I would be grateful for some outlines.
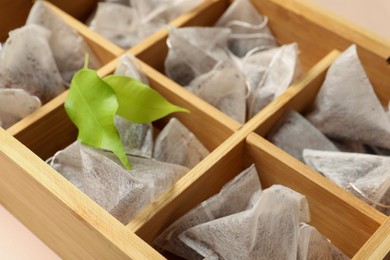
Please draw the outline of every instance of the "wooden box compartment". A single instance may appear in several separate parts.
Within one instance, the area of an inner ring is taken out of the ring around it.
[[[300,58],[306,73],[303,78],[244,125],[239,124],[184,89],[154,69],[161,71],[167,49],[165,43],[168,31],[163,28],[129,51],[145,63],[140,62],[142,69],[149,79],[151,86],[172,102],[189,109],[192,114],[175,114],[212,152],[157,200],[146,208],[127,225],[123,225],[62,177],[42,160],[49,157],[75,140],[77,131],[68,118],[63,108],[66,92],[51,101],[36,112],[5,131],[0,128],[0,162],[2,166],[0,173],[0,202],[63,258],[158,259],[163,257],[149,245],[157,234],[192,207],[219,191],[221,186],[251,163],[256,163],[263,186],[267,187],[277,183],[285,185],[307,196],[312,214],[312,224],[348,255],[358,259],[378,259],[384,257],[390,248],[390,220],[385,216],[341,188],[316,173],[262,138],[288,107],[301,111],[312,103],[328,67],[339,53],[336,49],[343,50],[353,42],[357,44],[359,56],[383,104],[390,99],[390,74],[386,60],[390,53],[390,43],[383,39],[305,3],[285,0],[252,0],[256,7],[261,13],[269,17],[271,29],[281,43],[297,42],[301,52]],[[212,25],[228,6],[231,1],[209,0],[191,12],[180,17],[170,24],[175,26]],[[122,50],[103,39],[95,50],[107,64],[98,71],[100,75],[110,74],[115,68]],[[91,34],[91,40],[97,35],[60,10],[53,8],[66,17],[68,23],[81,32],[84,37]],[[167,122],[163,119],[156,126]]]

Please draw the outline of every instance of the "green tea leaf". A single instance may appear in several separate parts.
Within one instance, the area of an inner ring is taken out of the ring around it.
[[[144,84],[134,79],[118,75],[111,75],[103,78],[103,80],[113,88],[118,98],[119,106],[117,114],[135,123],[148,123],[154,121],[174,112],[189,112],[188,110],[172,104],[169,102],[156,91]]]
[[[114,118],[119,106],[117,97],[115,91],[104,81],[97,75],[96,71],[87,69],[83,69],[76,73],[72,80],[71,85],[65,104],[65,108],[68,115],[72,121],[77,127],[79,131],[78,136],[78,140],[82,143],[97,148],[107,149],[113,152],[120,160],[127,169],[131,169],[121,142],[119,134],[114,123]]]

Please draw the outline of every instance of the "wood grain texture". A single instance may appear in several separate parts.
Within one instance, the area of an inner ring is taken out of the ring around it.
[[[390,217],[388,217],[386,221],[374,234],[357,253],[353,258],[354,260],[377,259],[389,259],[390,247]]]
[[[72,259],[162,259],[161,256],[133,233],[126,231],[123,225],[91,200],[15,139],[2,129],[0,129],[0,164],[2,165],[0,173],[0,202],[40,238],[63,258]]]
[[[135,45],[130,51],[132,54],[158,71],[163,72],[164,70],[164,62],[168,52],[168,48],[166,42],[168,35],[168,30],[165,28],[158,31],[149,37],[142,41],[142,44]],[[205,0],[202,4],[191,11],[181,16],[169,23],[170,26],[177,27],[204,26],[214,24],[228,6],[228,1],[224,0]]]
[[[375,89],[377,94],[385,106],[390,99],[390,68],[386,61],[390,56],[390,42],[382,37],[366,30],[334,15],[331,13],[316,6],[301,1],[279,0],[252,0],[259,12],[269,17],[269,25],[276,36],[281,43],[297,42],[301,53],[301,58],[304,68],[308,69],[318,62],[321,58],[334,49],[344,50],[353,43],[357,44],[359,56],[366,71]]]
[[[315,226],[320,232],[328,238],[340,249],[349,256],[353,256],[385,221],[386,216],[319,174],[256,134],[252,134],[248,136],[245,152],[246,166],[254,162],[260,173],[261,183],[266,187],[276,184],[281,184],[305,195],[308,200],[312,219],[311,224]]]
[[[92,13],[96,7],[98,2],[98,0],[82,0],[74,1],[54,0],[49,0],[49,2],[56,6],[63,11],[81,21],[85,21]]]
[[[68,24],[73,28],[80,33],[89,45],[103,65],[109,62],[118,56],[124,53],[124,50],[108,40],[99,34],[91,30],[84,24],[65,12],[49,2],[44,2],[48,6],[59,16]]]

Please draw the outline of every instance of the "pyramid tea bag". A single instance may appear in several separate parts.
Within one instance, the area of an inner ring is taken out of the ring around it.
[[[181,85],[186,87],[195,78],[212,70],[220,60],[224,61],[228,60],[229,56],[224,50],[230,30],[222,28],[209,28],[191,27],[189,28],[179,28],[181,29],[170,28],[169,35],[167,42],[169,49],[168,54],[165,60],[165,71],[166,75]]]
[[[61,93],[66,89],[62,84],[62,78],[57,67],[49,45],[50,31],[38,25],[30,24],[14,30],[9,33],[9,37],[4,45],[0,67],[0,88],[19,88],[24,90],[30,94],[39,98],[43,104],[47,102]]]
[[[89,67],[95,69],[99,67],[100,63],[91,48],[87,44],[79,33],[65,22],[54,11],[41,1],[36,1],[33,6],[28,16],[26,24],[36,24],[46,28],[51,32],[49,40],[50,47],[59,70],[63,78],[66,82],[70,82],[74,74],[83,67],[85,53],[89,53]]]
[[[176,221],[157,237],[154,243],[157,247],[168,251],[187,259],[197,259],[201,258],[200,255],[182,243],[178,236],[184,231],[194,226],[237,213],[247,209],[250,205],[250,199],[254,193],[261,190],[261,185],[255,166],[252,165],[234,178],[234,179],[224,185],[220,192],[197,206]]]
[[[113,74],[126,76],[137,80],[142,82],[148,86],[149,82],[147,78],[142,71],[141,72],[140,66],[134,56],[128,53],[125,54],[120,57],[120,61],[114,73]]]
[[[390,173],[388,170],[390,166],[390,157],[365,154],[335,152],[331,152],[312,150],[304,150],[303,156],[306,163],[313,168],[340,186],[348,190],[365,200],[371,205],[375,206],[381,201],[388,200],[388,198],[383,198],[387,190],[383,183],[388,185],[388,181],[390,178]],[[385,195],[390,196],[390,192]]]
[[[214,257],[220,259],[296,259],[297,255],[300,222],[310,222],[310,215],[307,201],[304,196],[283,186],[275,185],[258,194],[254,193],[254,204],[250,209],[189,228],[178,237],[187,245],[192,248],[204,257]]]
[[[194,79],[187,88],[187,89],[207,102],[220,110],[241,124],[245,123],[246,119],[246,94],[247,90],[245,77],[237,68],[229,63],[218,63],[213,70]]]
[[[248,111],[248,118],[251,118],[263,108],[276,98],[282,94],[290,85],[294,81],[295,77],[298,73],[298,50],[297,46],[294,42],[294,44],[284,45],[280,47],[257,53],[252,56],[248,57],[244,63],[249,64],[254,62],[258,62],[259,70],[253,70],[253,64],[251,69],[244,65],[244,70],[247,78],[253,77],[251,74],[255,74],[254,78],[261,80],[256,83],[252,79],[250,86],[250,93],[247,101]],[[271,54],[272,58],[267,64],[262,63],[263,56],[268,61]]]
[[[41,106],[40,100],[36,97],[31,95],[25,91],[21,89],[6,89],[0,88],[0,119],[2,123],[0,126],[6,129],[8,128],[20,120],[33,112]]]
[[[357,53],[356,46],[352,45],[345,52],[341,54],[331,66],[328,71],[324,82],[316,98],[313,111],[307,115],[308,119],[327,136],[338,139],[356,140],[365,144],[373,145],[390,149],[390,121],[385,111],[377,97],[358,58]]]
[[[54,157],[53,161],[56,169],[70,181],[76,181],[75,185],[79,187],[82,191],[102,207],[124,224],[126,224],[139,212],[146,206],[151,203],[167,189],[186,173],[189,169],[181,166],[172,164],[159,162],[151,159],[147,159],[128,156],[129,161],[132,166],[132,170],[128,171],[125,169],[113,154],[88,147],[79,145],[78,152],[76,146],[70,147],[62,152],[60,158],[71,158],[69,162],[67,161],[62,164]]]
[[[120,135],[121,140],[126,153],[130,155],[143,157],[147,158],[151,158],[153,149],[153,128],[152,124],[145,124],[133,123],[124,118],[119,116],[115,116],[115,125],[117,128]]]
[[[232,33],[229,37],[228,46],[232,53],[239,57],[243,57],[249,51],[255,48],[269,49],[277,46],[277,43],[275,39],[267,25],[269,19],[260,15],[250,1],[246,0],[238,0],[233,2],[221,17],[216,23],[215,26],[222,27],[226,27],[231,29]]]
[[[299,238],[298,253],[297,260],[315,260],[319,259],[324,260],[345,260],[350,259],[322,235],[318,232],[316,228],[306,224],[302,223],[299,230]]]
[[[109,40],[123,48],[127,49],[137,44],[141,39],[137,33],[140,28],[138,19],[140,19],[136,12],[136,10],[132,7],[125,6],[120,4],[99,2],[96,13],[92,21],[91,20],[90,28],[94,31],[100,34]]]
[[[188,130],[180,121],[175,118],[171,118],[168,124],[165,126],[156,139],[153,156],[156,160],[177,164],[190,168],[192,168],[207,156],[209,152],[191,131]]]
[[[279,124],[274,127],[270,132],[267,137],[268,140],[294,157],[303,162],[303,149],[311,149],[333,151],[338,151],[337,147],[332,142],[310,123],[310,122],[297,112],[289,110]]]

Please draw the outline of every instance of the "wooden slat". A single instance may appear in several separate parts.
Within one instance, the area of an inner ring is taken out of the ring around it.
[[[68,14],[63,11],[54,5],[48,2],[44,2],[48,6],[68,24],[80,33],[89,45],[96,55],[100,61],[104,64],[109,62],[120,55],[124,53],[124,50],[108,40],[97,33],[91,30],[84,24]]]
[[[126,231],[123,225],[91,200],[15,139],[2,129],[0,129],[0,162],[1,166],[0,175],[0,202],[51,248],[63,258],[76,259],[163,259],[158,253],[139,238],[134,233]]]
[[[0,3],[0,42],[4,42],[8,37],[8,32],[24,25],[28,14],[33,4],[29,1],[21,0],[2,0]]]
[[[168,34],[168,30],[164,28],[142,41],[142,43],[133,47],[130,52],[135,56],[160,72],[164,72],[164,61],[168,51],[166,41]],[[228,6],[228,1],[224,0],[206,0],[202,4],[191,11],[181,16],[168,24],[175,27],[204,26],[214,24],[222,13]]]
[[[390,217],[388,217],[386,221],[374,234],[365,244],[352,259],[356,260],[377,259],[385,259],[386,255],[389,260],[390,246]]]
[[[311,223],[323,234],[328,238],[347,255],[352,256],[357,252],[386,219],[386,216],[381,213],[351,194],[290,156],[266,140],[255,134],[248,135],[245,157],[247,161],[247,165],[255,163],[260,173],[260,177],[262,184],[266,187],[276,184],[281,184],[305,195],[308,200],[312,219]]]
[[[73,1],[53,0],[49,0],[49,2],[56,6],[63,11],[79,20],[84,21],[90,16],[96,7],[98,2],[98,0],[83,0]]]
[[[310,68],[321,58],[334,49],[344,50],[353,43],[357,44],[360,58],[367,72],[369,78],[375,88],[377,94],[385,106],[390,99],[390,68],[385,60],[390,57],[390,42],[376,34],[370,32],[343,19],[339,18],[333,14],[316,6],[301,1],[279,0],[252,0],[259,12],[269,17],[269,24],[273,32],[281,43],[297,42],[301,53],[301,59],[305,68]]]

